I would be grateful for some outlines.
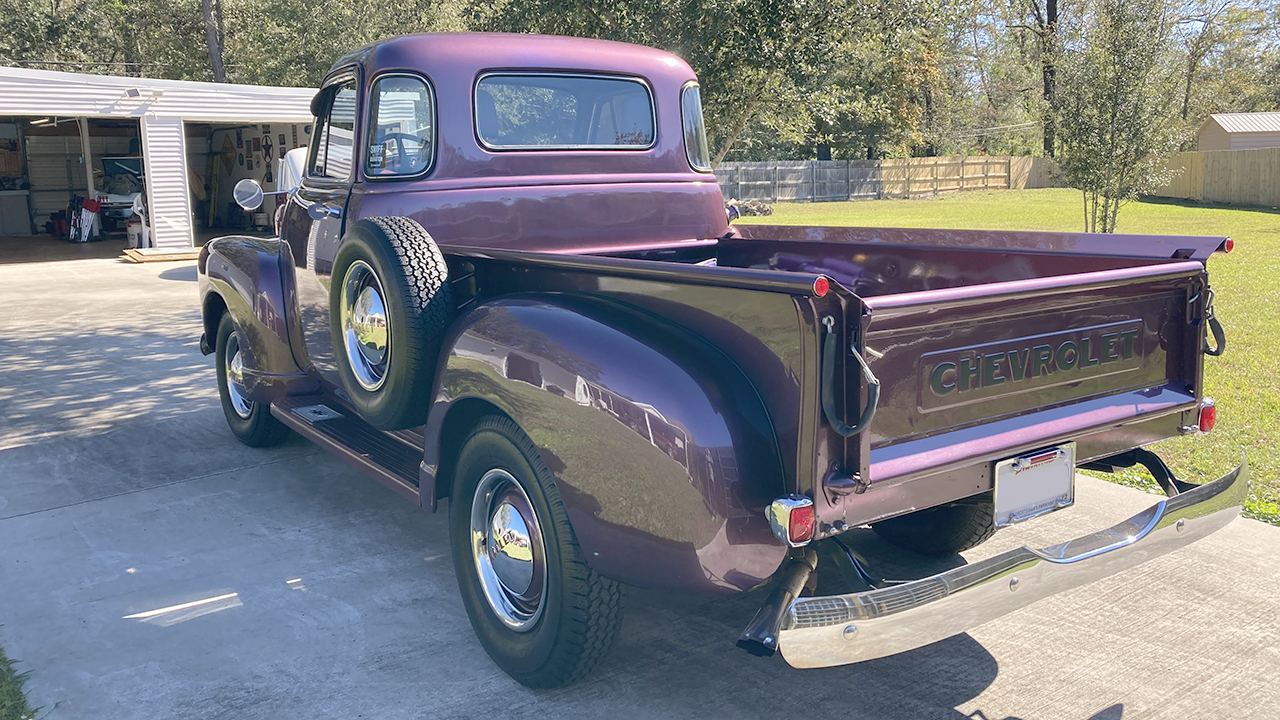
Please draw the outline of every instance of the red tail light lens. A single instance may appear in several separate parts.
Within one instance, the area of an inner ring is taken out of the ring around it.
[[[1233,250],[1234,246],[1234,239],[1229,238],[1225,241],[1223,249],[1225,253],[1229,253]]]
[[[789,538],[792,545],[801,545],[807,543],[813,538],[816,525],[815,515],[813,505],[804,506],[790,510],[790,517]]]
[[[1216,406],[1213,400],[1206,398],[1203,402],[1199,413],[1198,424],[1200,432],[1205,433],[1210,432],[1214,427],[1216,423]]]
[[[793,547],[805,545],[814,538],[816,527],[816,518],[812,499],[802,495],[787,495],[774,500],[766,510],[772,532],[777,539]]]

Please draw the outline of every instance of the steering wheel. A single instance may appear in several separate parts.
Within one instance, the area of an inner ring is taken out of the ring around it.
[[[389,140],[395,140],[397,151],[397,162],[400,167],[403,168],[409,165],[409,157],[406,146],[406,141],[411,141],[422,145],[423,149],[415,160],[419,164],[426,152],[426,144],[420,136],[408,133],[394,132],[388,132],[381,136],[384,143]]]

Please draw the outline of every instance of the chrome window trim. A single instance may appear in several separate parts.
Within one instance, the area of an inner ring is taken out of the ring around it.
[[[323,121],[318,115],[314,118],[312,135],[306,165],[304,166],[303,179],[309,179],[332,183],[349,183],[354,180],[355,154],[356,150],[353,136],[353,171],[345,178],[337,178],[324,175],[318,175],[313,172],[316,158],[318,153],[319,139],[322,134],[321,125],[327,126],[332,109],[332,101],[329,101]],[[330,76],[321,86],[318,95],[327,92],[332,88],[351,82],[357,94],[357,105],[354,126],[359,119],[359,80],[356,66],[350,66]]]
[[[369,98],[362,151],[365,156],[360,164],[361,174],[365,180],[377,182],[419,179],[431,173],[436,165],[439,148],[439,105],[434,85],[425,74],[402,70],[380,72],[371,79],[367,94]],[[368,153],[370,134],[374,130],[373,117],[376,110],[376,104],[373,100],[373,91],[379,81],[391,77],[403,77],[421,81],[426,86],[432,107],[432,150],[431,161],[423,170],[411,175],[394,175],[376,176],[368,174]]]
[[[685,148],[686,159],[689,165],[694,171],[702,173],[714,173],[710,153],[711,149],[709,139],[707,143],[708,164],[704,167],[694,164],[687,142],[684,124],[685,116],[685,99],[687,91],[692,88],[699,88],[699,113],[701,117],[704,140],[706,133],[706,125],[700,99],[700,84],[695,80],[690,80],[681,87],[680,96],[681,141]]]
[[[583,151],[624,152],[642,152],[650,150],[657,146],[659,133],[657,114],[653,88],[645,78],[638,76],[600,73],[543,71],[524,71],[494,70],[482,72],[478,75],[473,85],[471,110],[473,134],[479,146],[486,151],[495,152]],[[650,115],[653,122],[653,137],[648,145],[508,145],[494,146],[485,141],[479,131],[478,125],[477,102],[480,85],[484,80],[497,76],[543,77],[564,78],[578,78],[632,82],[644,88],[649,100]]]

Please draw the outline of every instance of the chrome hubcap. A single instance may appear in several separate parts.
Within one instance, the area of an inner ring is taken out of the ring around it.
[[[346,355],[356,380],[365,390],[374,391],[384,384],[391,352],[391,333],[384,302],[384,295],[379,279],[370,266],[363,261],[355,261],[349,268],[343,281],[341,301],[341,321]]]
[[[473,555],[484,596],[495,615],[508,627],[520,633],[531,629],[541,616],[547,581],[545,569],[545,550],[537,519],[527,495],[512,475],[503,469],[492,469],[482,477],[477,487],[472,506],[470,526]]]
[[[229,399],[236,414],[242,418],[248,418],[253,410],[253,401],[248,398],[244,383],[244,370],[243,359],[236,334],[233,332],[228,338],[225,356],[225,369]]]

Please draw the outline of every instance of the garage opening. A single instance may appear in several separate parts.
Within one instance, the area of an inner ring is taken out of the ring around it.
[[[245,178],[256,180],[266,192],[290,190],[295,173],[285,170],[282,178],[281,165],[288,151],[308,146],[312,126],[308,123],[219,124],[186,122],[185,130],[195,241],[198,246],[214,237],[232,232],[248,234],[274,234],[275,211],[284,201],[284,196],[267,195],[258,211],[246,212],[235,203],[232,192],[236,183]]]
[[[47,116],[43,117],[0,117],[0,261],[43,260],[60,258],[117,257],[127,243],[133,202],[146,191],[146,169],[141,150],[139,121],[131,118],[82,118]],[[85,223],[84,200],[90,200],[93,217]]]

